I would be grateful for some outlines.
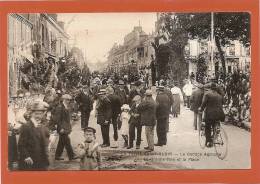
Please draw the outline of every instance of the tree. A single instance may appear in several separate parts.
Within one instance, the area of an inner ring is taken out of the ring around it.
[[[196,62],[197,62],[197,68],[196,77],[196,81],[200,83],[204,83],[204,78],[207,74],[207,66],[205,58],[206,57],[202,54],[201,54]]]
[[[163,68],[168,68],[168,64],[172,66],[172,69],[173,79],[177,80],[181,83],[187,76],[187,64],[185,63],[184,50],[185,47],[188,43],[189,36],[188,31],[190,20],[191,18],[189,14],[179,14],[169,13],[161,13],[159,19],[157,23],[158,27],[158,35],[155,39],[155,42],[152,44],[155,49],[155,54],[157,63],[160,69]],[[159,39],[164,39],[168,44],[159,44]],[[167,71],[162,70],[160,73],[164,75]],[[164,50],[164,48],[168,48],[169,52]]]
[[[239,40],[245,47],[249,46],[251,41],[250,38],[250,14],[246,12],[240,13],[242,12],[235,12],[233,13],[214,13],[214,33],[215,41],[219,54],[223,68],[224,76],[226,73],[226,65],[225,61],[224,52],[222,48],[229,44],[231,40]],[[190,14],[191,19],[190,26],[187,30],[191,38],[195,38],[204,39],[209,38],[211,31],[211,13],[198,13],[196,14]]]
[[[209,13],[162,13],[157,23],[159,28],[158,35],[153,45],[155,49],[155,54],[157,58],[159,49],[158,49],[160,45],[158,39],[162,38],[166,41],[169,42],[172,49],[175,53],[174,56],[178,58],[176,62],[173,58],[174,65],[184,65],[184,49],[187,44],[189,39],[206,39],[210,37],[211,31],[211,14]],[[251,41],[250,38],[250,17],[249,13],[243,12],[223,13],[214,13],[214,33],[215,41],[219,54],[223,68],[224,77],[226,73],[226,66],[224,52],[222,48],[229,44],[231,40],[238,40],[246,46],[249,46]],[[175,71],[179,72],[179,68]]]

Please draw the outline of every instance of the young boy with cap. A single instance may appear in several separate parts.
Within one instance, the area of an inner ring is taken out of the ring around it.
[[[86,127],[85,129],[84,127],[84,133],[85,141],[77,146],[79,146],[80,170],[100,170],[101,162],[101,155],[99,149],[99,144],[94,140],[96,139],[95,136],[96,131],[95,129],[90,127]]]

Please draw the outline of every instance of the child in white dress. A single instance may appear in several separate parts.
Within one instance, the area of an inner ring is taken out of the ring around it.
[[[127,147],[128,145],[128,141],[129,127],[128,123],[130,118],[130,114],[129,113],[130,109],[129,105],[125,104],[121,107],[121,112],[122,110],[121,114],[120,119],[122,123],[121,132],[121,134],[124,140],[124,147]]]

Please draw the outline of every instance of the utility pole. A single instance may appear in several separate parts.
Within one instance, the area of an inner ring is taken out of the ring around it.
[[[211,75],[213,75],[214,71],[214,12],[211,12]]]

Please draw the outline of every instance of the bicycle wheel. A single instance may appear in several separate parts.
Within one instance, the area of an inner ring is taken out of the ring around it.
[[[214,133],[213,142],[215,149],[217,155],[219,159],[223,160],[227,156],[228,150],[228,138],[226,133],[222,127],[220,127],[220,129],[219,133]]]
[[[201,148],[204,149],[205,147],[206,142],[205,131],[205,125],[201,124],[203,123],[201,122],[197,125],[199,125],[198,128],[199,132],[198,130],[199,134],[199,143]]]

